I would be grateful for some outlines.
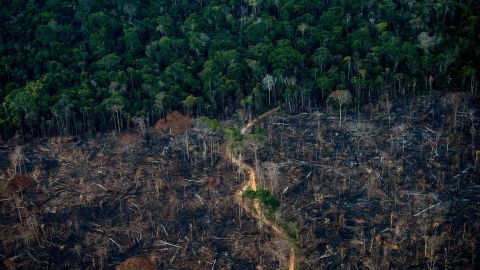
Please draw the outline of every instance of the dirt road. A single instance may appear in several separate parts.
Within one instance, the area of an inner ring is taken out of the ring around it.
[[[257,190],[257,186],[256,173],[253,167],[242,161],[238,158],[234,156],[229,144],[227,147],[227,155],[230,161],[240,168],[248,173],[248,181],[236,192],[235,197],[237,201],[241,204],[244,210],[256,219],[261,220],[263,224],[270,228],[274,233],[283,238],[288,240],[288,237],[283,229],[263,215],[262,214],[262,210],[259,202],[255,201],[253,209],[248,205],[246,201],[242,199],[243,192],[250,188],[255,191]],[[263,119],[277,112],[279,108],[277,107],[267,112],[248,122],[240,131],[243,135],[248,133],[253,126]],[[294,244],[289,242],[290,243],[289,252],[289,270],[295,270],[296,266],[296,248]]]

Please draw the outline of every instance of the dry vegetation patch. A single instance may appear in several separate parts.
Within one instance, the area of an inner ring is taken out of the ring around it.
[[[186,131],[191,129],[192,125],[192,121],[191,117],[183,115],[177,111],[173,111],[175,112],[170,113],[163,119],[158,120],[155,125],[155,131],[162,133],[170,133],[174,135],[178,135]]]

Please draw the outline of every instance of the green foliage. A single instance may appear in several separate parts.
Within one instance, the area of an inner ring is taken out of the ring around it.
[[[243,149],[245,141],[245,136],[241,133],[240,129],[236,128],[227,128],[225,131],[226,138],[227,138],[230,143],[230,146],[234,149],[239,149],[239,150]]]
[[[280,201],[271,194],[270,191],[263,189],[258,189],[255,191],[251,189],[246,189],[248,190],[244,191],[243,196],[249,199],[253,200],[255,199],[259,201],[263,206],[267,208],[270,214],[272,214],[279,210],[280,205]]]
[[[356,105],[373,101],[388,90],[391,97],[434,90],[457,89],[478,94],[480,67],[479,56],[480,9],[475,1],[312,1],[308,0],[282,1],[246,1],[248,10],[239,1],[194,1],[31,1],[26,4],[21,1],[6,1],[0,8],[0,131],[3,137],[13,136],[17,131],[38,135],[46,130],[56,133],[65,132],[103,131],[128,124],[131,116],[142,115],[152,123],[174,110],[211,117],[231,117],[240,107],[251,114],[279,105],[292,110],[302,110],[309,106],[323,105],[331,92],[340,89],[350,90]],[[39,96],[29,96],[28,84],[39,81],[42,85]],[[268,91],[262,82],[266,76],[271,76]],[[434,84],[422,83],[429,80],[432,75]],[[113,107],[116,117],[111,117]]]
[[[269,60],[272,65],[272,68],[278,72],[275,72],[279,75],[288,75],[296,72],[294,71],[303,65],[303,55],[298,51],[293,48],[288,40],[281,40],[277,42],[277,48],[269,54]]]
[[[112,53],[107,55],[96,62],[97,66],[98,66],[101,68],[108,70],[112,70],[116,69],[121,61],[121,57],[118,56]]]
[[[199,111],[200,106],[201,108],[202,100],[203,100],[202,97],[197,97],[192,95],[188,95],[183,101],[183,106],[190,115],[195,106],[197,109],[197,114]]]
[[[199,118],[202,122],[206,123],[209,129],[214,132],[223,132],[224,130],[221,124],[218,120],[209,118],[205,116],[203,116]]]
[[[28,82],[25,87],[15,90],[9,93],[5,98],[2,105],[5,110],[6,114],[6,118],[9,123],[17,127],[21,126],[22,122],[29,120],[32,124],[36,122],[39,115],[38,114],[40,109],[39,106],[39,100],[41,97],[41,93],[43,85],[41,81],[36,81],[32,82]]]
[[[256,191],[253,190],[249,188],[250,189],[248,189],[243,192],[243,196],[251,200],[256,199]]]
[[[54,29],[48,25],[39,25],[36,29],[35,33],[36,39],[42,43],[44,45],[48,45],[55,41],[56,38],[55,35]]]

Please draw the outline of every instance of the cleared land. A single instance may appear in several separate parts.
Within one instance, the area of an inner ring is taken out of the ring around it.
[[[296,238],[298,265],[303,269],[370,269],[403,268],[415,269],[474,268],[478,266],[477,249],[480,228],[479,125],[478,104],[465,94],[452,94],[457,96],[422,97],[393,104],[383,102],[362,108],[358,113],[350,112],[340,126],[337,111],[309,112],[298,114],[277,113],[257,123],[266,137],[258,151],[258,164],[254,164],[254,153],[247,148],[242,151],[243,163],[255,166],[257,188],[267,189],[281,201],[280,209],[271,220]],[[136,132],[103,135],[95,138],[59,137],[27,143],[11,142],[0,146],[1,194],[0,255],[5,266],[13,264],[19,269],[63,268],[76,269],[112,269],[128,258],[156,256],[159,269],[281,269],[289,267],[289,243],[246,212],[235,200],[236,192],[248,183],[249,174],[232,165],[226,154],[226,142],[222,135],[211,131],[195,119],[192,128],[183,128],[173,135],[166,132],[152,133],[146,137]]]

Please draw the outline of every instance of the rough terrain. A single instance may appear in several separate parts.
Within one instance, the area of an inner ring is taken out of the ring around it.
[[[291,114],[281,111],[245,125],[244,133],[257,124],[267,137],[258,151],[259,164],[254,168],[253,150],[245,148],[236,166],[228,159],[227,144],[222,134],[214,132],[196,119],[191,125],[168,126],[167,121],[161,123],[159,132],[132,131],[87,137],[67,136],[24,142],[14,140],[0,145],[0,259],[4,262],[1,267],[14,266],[19,269],[113,269],[129,258],[154,258],[159,269],[292,269],[292,260],[300,269],[476,269],[479,265],[477,254],[480,227],[479,126],[478,101],[463,93],[418,97],[393,103],[384,99],[356,110],[352,107],[340,124],[337,110],[332,109]],[[280,209],[274,217],[265,218],[255,204],[239,197],[247,187],[267,189],[281,201]],[[298,235],[293,254],[292,245],[283,235]]]

